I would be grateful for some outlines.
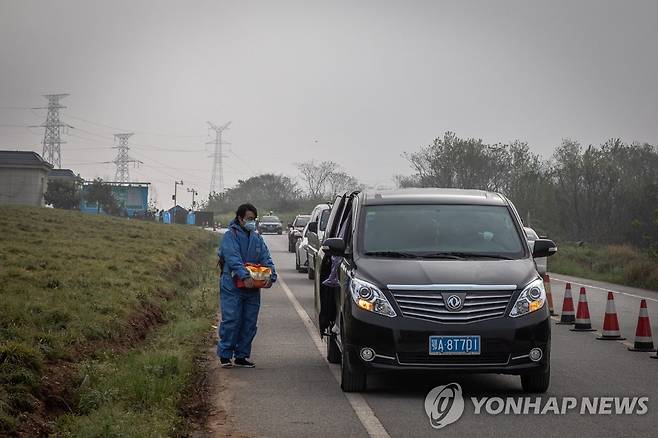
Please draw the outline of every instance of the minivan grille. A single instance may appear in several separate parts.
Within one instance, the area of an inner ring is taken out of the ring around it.
[[[494,353],[478,355],[445,355],[431,356],[426,353],[397,353],[398,362],[403,365],[506,365],[509,361],[509,353]]]
[[[463,307],[458,311],[448,310],[445,305],[442,294],[447,296],[451,292],[425,291],[401,291],[391,290],[392,294],[405,317],[448,323],[454,322],[459,323],[473,322],[503,316],[514,291],[470,291],[465,294]],[[458,290],[453,292],[460,293]]]

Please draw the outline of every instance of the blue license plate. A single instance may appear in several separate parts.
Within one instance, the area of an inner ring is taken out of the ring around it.
[[[480,336],[429,336],[429,355],[480,355]]]

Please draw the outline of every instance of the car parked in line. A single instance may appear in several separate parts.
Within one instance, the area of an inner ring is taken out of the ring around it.
[[[267,215],[269,216],[264,216],[258,220],[257,229],[260,234],[264,234],[268,233],[277,234],[281,235],[283,231],[283,226],[281,221],[277,216]]]
[[[304,273],[308,272],[308,258],[307,254],[308,236],[308,223],[303,229],[301,238],[296,240],[295,247],[295,268],[297,272]]]
[[[308,227],[307,236],[308,241],[306,247],[308,263],[308,279],[314,279],[315,273],[315,258],[321,243],[324,239],[325,228],[331,211],[331,204],[323,203],[324,204],[319,204],[313,209]]]
[[[297,215],[291,224],[288,224],[288,251],[292,253],[295,251],[295,245],[297,240],[301,238],[302,232],[306,226],[310,219],[310,215]]]
[[[550,385],[550,319],[543,282],[533,259],[553,255],[557,250],[555,242],[537,238],[531,251],[519,216],[513,204],[502,194],[473,190],[441,189],[406,189],[387,192],[355,192],[339,196],[333,206],[323,243],[316,257],[315,306],[321,335],[327,338],[327,360],[341,364],[341,388],[347,392],[366,390],[367,374],[379,371],[454,372],[493,373],[519,375],[524,392],[544,393]],[[332,285],[323,284],[331,275],[332,265],[337,267],[337,281]]]

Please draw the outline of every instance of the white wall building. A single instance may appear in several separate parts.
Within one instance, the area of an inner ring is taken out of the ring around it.
[[[45,161],[38,153],[30,151],[0,151],[0,204],[16,204],[36,206],[44,206],[44,195],[47,189],[48,175],[53,166]]]

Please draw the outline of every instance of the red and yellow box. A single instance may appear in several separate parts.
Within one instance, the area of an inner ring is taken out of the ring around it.
[[[245,267],[249,272],[252,279],[254,283],[254,288],[261,288],[265,286],[271,277],[272,271],[269,267],[258,264],[249,263],[245,263]],[[236,286],[239,288],[245,288],[244,282],[242,279],[236,278]]]

